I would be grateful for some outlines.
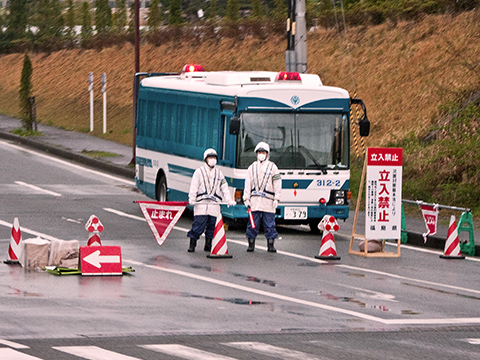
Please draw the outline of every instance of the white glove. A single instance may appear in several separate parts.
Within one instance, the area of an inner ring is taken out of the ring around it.
[[[250,200],[246,199],[248,200],[244,200],[244,203],[247,208],[250,208],[251,207]]]
[[[196,201],[191,199],[189,199],[189,205],[194,206],[196,203]]]
[[[274,200],[273,202],[273,206],[275,210],[278,206],[278,200]]]
[[[229,201],[227,204],[227,207],[230,207],[236,205],[236,202],[232,200],[233,201]]]

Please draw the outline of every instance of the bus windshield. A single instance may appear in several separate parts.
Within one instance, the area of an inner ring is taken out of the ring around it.
[[[345,114],[317,113],[244,113],[241,116],[241,128],[237,145],[237,168],[247,168],[256,158],[254,152],[256,144],[261,141],[267,142],[270,147],[270,159],[281,169],[348,169],[349,159],[349,135],[348,118]]]

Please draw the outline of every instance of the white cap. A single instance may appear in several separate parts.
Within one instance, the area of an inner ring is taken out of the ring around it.
[[[203,155],[203,159],[206,160],[207,157],[212,156],[218,157],[217,152],[212,148],[210,148],[206,150],[205,151]]]
[[[255,153],[259,151],[267,151],[265,152],[270,153],[270,149],[269,145],[265,142],[259,142],[255,148]]]

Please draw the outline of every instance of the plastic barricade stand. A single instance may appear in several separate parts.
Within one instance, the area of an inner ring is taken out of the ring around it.
[[[408,243],[408,235],[406,221],[404,211],[404,207],[402,203],[401,210],[401,244],[405,244]]]
[[[470,256],[475,256],[474,228],[473,227],[472,212],[463,212],[460,218],[458,223],[457,230],[459,237],[460,237],[461,232],[468,232],[468,242],[463,242],[460,239],[460,245],[461,253],[466,254]]]

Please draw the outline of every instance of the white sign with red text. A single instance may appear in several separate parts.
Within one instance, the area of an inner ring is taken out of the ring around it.
[[[401,235],[401,212],[402,180],[403,148],[368,148],[367,153],[366,207],[366,212],[365,235],[367,239],[375,239],[379,240],[388,239],[399,239]]]

